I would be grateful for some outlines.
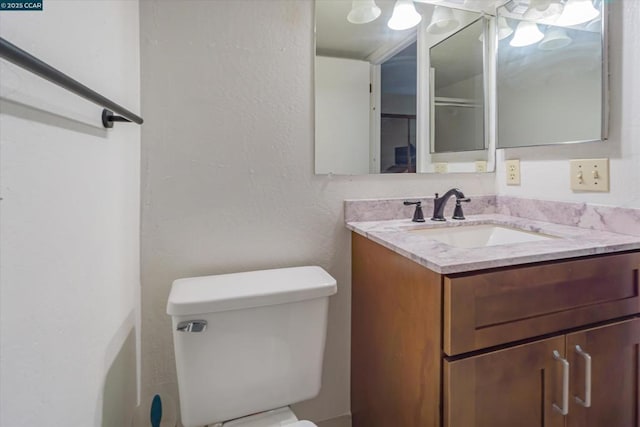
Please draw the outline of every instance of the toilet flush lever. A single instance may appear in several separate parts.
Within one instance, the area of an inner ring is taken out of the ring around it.
[[[207,320],[192,320],[190,321],[183,321],[179,323],[177,327],[177,331],[184,332],[205,332],[207,325]]]

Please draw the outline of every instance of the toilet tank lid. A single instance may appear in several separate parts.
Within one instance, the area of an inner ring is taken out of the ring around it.
[[[168,301],[167,310],[168,315],[183,315],[200,314],[287,303],[328,296],[335,294],[337,290],[336,280],[323,269],[317,266],[298,267],[275,269],[218,275],[178,279],[173,282]]]

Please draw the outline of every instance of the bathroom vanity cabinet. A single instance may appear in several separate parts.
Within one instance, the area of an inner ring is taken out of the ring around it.
[[[640,252],[627,252],[450,274],[437,273],[356,233],[352,233],[352,367],[351,402],[354,427],[398,426],[407,427],[640,427]]]

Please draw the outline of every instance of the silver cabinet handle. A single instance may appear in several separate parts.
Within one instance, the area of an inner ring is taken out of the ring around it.
[[[184,332],[205,332],[207,325],[207,320],[192,320],[190,321],[183,321],[179,323],[177,327],[177,331]]]
[[[560,354],[557,350],[553,350],[553,355],[554,359],[558,361],[562,364],[563,370],[563,379],[562,402],[562,407],[560,407],[553,402],[553,408],[559,412],[563,415],[567,415],[569,411],[569,370],[570,366],[568,361],[560,356]]]
[[[574,396],[576,401],[581,405],[588,409],[591,405],[591,391],[592,385],[591,370],[592,360],[591,356],[587,353],[578,345],[576,345],[575,350],[578,354],[584,358],[585,362],[585,396],[584,400],[583,400],[577,396]]]

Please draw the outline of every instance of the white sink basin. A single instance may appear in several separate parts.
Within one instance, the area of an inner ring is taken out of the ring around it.
[[[461,226],[432,229],[418,229],[410,230],[409,233],[421,235],[428,239],[439,241],[448,245],[460,248],[475,248],[517,243],[533,242],[556,239],[556,237],[540,233],[521,230],[509,227],[488,224],[486,225],[479,225]]]

